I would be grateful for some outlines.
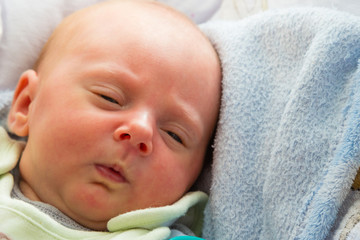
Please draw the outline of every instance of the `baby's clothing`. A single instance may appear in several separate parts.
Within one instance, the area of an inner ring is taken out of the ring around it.
[[[115,239],[119,240],[124,239],[145,239],[169,239],[173,237],[181,235],[180,231],[182,227],[176,227],[177,224],[184,224],[197,235],[201,233],[203,210],[207,200],[207,195],[202,192],[192,192],[188,193],[174,204],[168,206],[138,210],[122,214],[109,220],[108,225],[109,232],[102,232],[89,230],[79,225],[52,206],[44,203],[31,201],[24,196],[15,184],[14,175],[18,161],[25,144],[14,140],[10,139],[4,129],[0,127],[0,232],[0,236],[15,240],[18,239],[32,239]]]

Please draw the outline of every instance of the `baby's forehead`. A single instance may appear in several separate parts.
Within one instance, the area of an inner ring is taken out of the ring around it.
[[[65,52],[66,48],[75,50],[90,41],[95,40],[102,41],[102,39],[113,38],[119,35],[123,40],[134,34],[154,36],[154,34],[168,38],[169,42],[175,42],[176,38],[194,44],[188,44],[190,48],[194,46],[202,47],[196,50],[206,49],[212,51],[212,47],[208,40],[191,20],[182,14],[170,8],[159,3],[144,1],[112,1],[98,4],[88,8],[79,11],[71,15],[63,21],[55,31],[45,48],[44,54],[48,52],[47,49],[53,49],[52,53],[58,55]]]
[[[52,39],[60,38],[64,38],[64,43],[68,43],[75,34],[80,34],[86,30],[90,30],[96,33],[86,37],[95,37],[99,35],[99,31],[111,30],[108,37],[113,37],[110,33],[121,32],[133,26],[132,31],[148,30],[153,29],[154,31],[144,31],[153,34],[155,30],[159,36],[163,33],[165,29],[176,29],[177,35],[186,35],[191,38],[190,34],[198,34],[203,35],[197,27],[190,19],[183,14],[165,5],[156,2],[142,1],[131,1],[123,0],[121,1],[106,1],[78,11],[67,17],[55,30]],[[194,38],[192,40],[194,41],[200,38]],[[204,34],[202,38],[206,38]],[[87,41],[84,38],[82,40]]]
[[[197,27],[197,26],[180,13],[167,7],[157,4],[140,1],[124,1],[112,1],[102,4],[95,5],[91,7],[77,12],[65,19],[54,32],[44,50],[41,58],[47,57],[45,61],[45,71],[50,72],[52,68],[57,62],[74,55],[81,54],[93,55],[94,58],[98,58],[97,53],[107,51],[110,57],[117,55],[121,51],[121,58],[131,61],[133,56],[143,54],[145,58],[153,56],[164,60],[170,59],[175,65],[173,70],[181,73],[187,69],[178,69],[182,62],[197,59],[191,68],[202,68],[218,74],[220,66],[216,52],[210,42]],[[159,15],[158,12],[165,12],[169,12],[169,15]],[[154,10],[154,14],[148,11],[149,9]],[[125,53],[123,48],[130,49]],[[199,79],[193,79],[194,82],[199,81]],[[170,18],[172,22],[165,21]],[[149,21],[154,21],[152,25]],[[176,27],[181,25],[181,29]],[[173,25],[175,23],[179,25]]]
[[[173,20],[177,25],[182,24],[189,26],[196,26],[187,16],[176,10],[168,6],[158,2],[141,0],[115,0],[111,1],[104,1],[84,9],[78,11],[68,17],[69,23],[74,22],[82,22],[85,26],[94,23],[103,24],[102,27],[108,27],[119,22],[123,24],[130,24],[134,22],[146,25],[150,28],[158,27],[149,25],[153,22],[141,22],[144,20],[153,21],[158,21],[157,24],[162,25],[166,25],[168,22]],[[113,20],[113,22],[109,22],[109,20]]]

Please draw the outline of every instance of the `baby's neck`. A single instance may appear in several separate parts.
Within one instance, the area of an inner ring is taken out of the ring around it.
[[[28,183],[21,178],[20,178],[19,182],[19,186],[20,190],[24,196],[33,201],[40,201],[41,203],[41,200],[29,185]]]

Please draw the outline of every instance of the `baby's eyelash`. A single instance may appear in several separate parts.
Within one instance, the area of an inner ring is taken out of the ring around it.
[[[115,104],[119,104],[119,102],[112,98],[105,95],[100,94],[100,98],[101,97],[106,100],[110,102]]]
[[[181,144],[183,144],[183,142],[181,138],[176,134],[170,131],[167,131],[167,134],[171,137],[176,141]]]

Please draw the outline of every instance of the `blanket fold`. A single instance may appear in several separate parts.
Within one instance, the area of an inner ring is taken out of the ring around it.
[[[360,55],[360,18],[344,13],[321,9],[294,9],[269,12],[234,22],[211,22],[201,26],[218,51],[223,71],[223,89],[219,123],[215,139],[214,161],[212,168],[212,182],[209,202],[205,212],[204,239],[318,239],[324,239],[329,233],[337,217],[338,211],[349,192],[353,180],[360,165],[359,151],[360,123],[360,73],[358,67],[358,62]]]

